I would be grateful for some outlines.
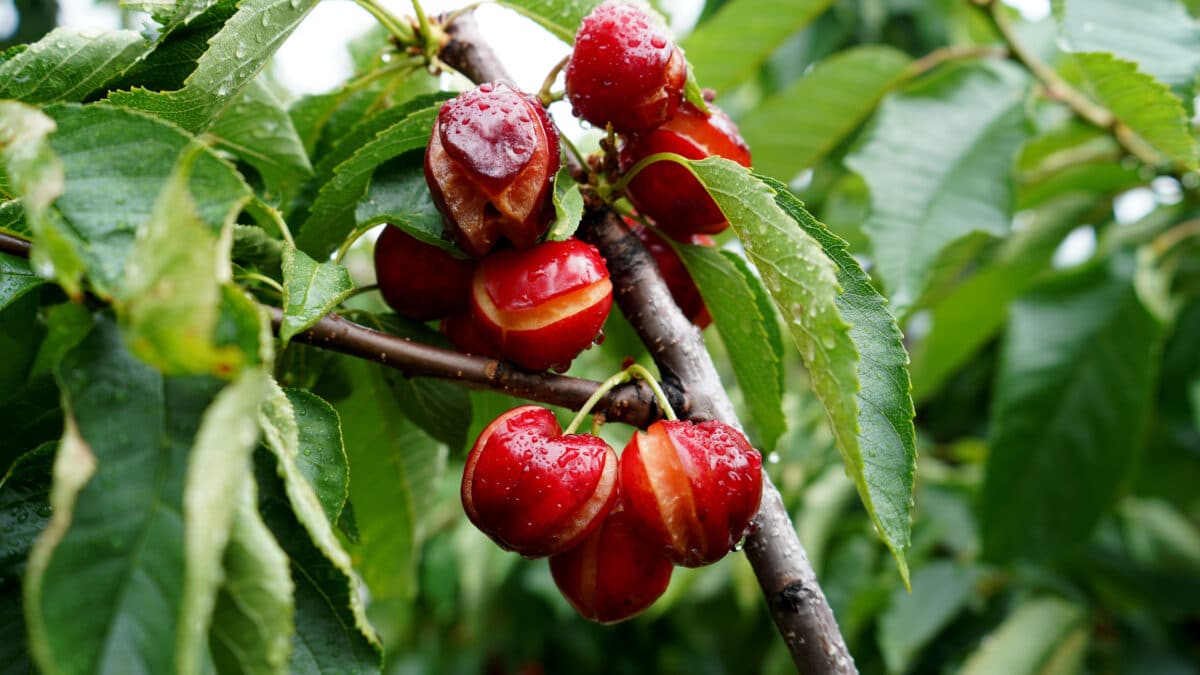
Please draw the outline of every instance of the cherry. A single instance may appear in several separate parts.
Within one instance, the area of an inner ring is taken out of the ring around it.
[[[374,257],[377,280],[384,299],[399,315],[421,321],[428,321],[464,311],[468,305],[470,284],[475,262],[456,258],[442,249],[414,238],[395,226],[387,225],[376,243]]]
[[[636,6],[615,2],[604,2],[585,17],[575,37],[575,45],[565,71],[566,93],[576,115],[601,128],[610,123],[618,133],[648,132],[672,117],[679,105],[686,78],[686,61],[682,53],[655,19]]]
[[[472,283],[471,310],[481,334],[493,343],[505,358],[529,370],[563,369],[596,338],[611,308],[612,286],[606,264],[595,247],[573,238],[565,241],[546,242],[528,250],[502,250],[489,255],[477,267]]]
[[[497,346],[480,328],[472,313],[468,311],[452,315],[443,319],[440,325],[440,330],[450,341],[458,352],[496,359],[503,358]]]
[[[602,623],[612,623],[622,621],[641,613],[664,593],[668,585],[673,567],[655,544],[645,539],[637,529],[636,520],[631,513],[617,507],[607,515],[602,525],[578,546],[550,558],[549,565],[555,583],[569,603],[585,618]]]
[[[467,458],[461,486],[461,498],[466,515],[474,525],[503,548],[531,558],[555,554],[573,547],[598,527],[617,499],[618,460],[614,450],[598,437],[586,435],[564,435],[554,415],[547,409],[527,404],[504,413],[487,426],[477,439]]]
[[[712,319],[697,287],[679,256],[669,243],[652,230],[628,220],[631,225],[634,233],[642,242],[653,256],[674,300],[682,312],[693,324],[702,329],[711,324]],[[682,243],[711,247],[715,247],[716,243],[710,236],[697,234],[680,239]]]
[[[742,538],[759,506],[762,488],[761,455],[753,449],[740,431],[719,421],[709,421],[698,424],[684,421],[659,421],[651,425],[646,432],[637,432],[626,447],[620,459],[621,491],[625,508],[635,514],[645,535],[662,547],[667,557],[676,564],[691,567],[706,565],[721,559]]]
[[[425,156],[425,174],[433,199],[458,245],[471,256],[483,257],[504,237],[519,249],[533,246],[547,228],[554,213],[550,197],[553,178],[561,163],[558,134],[537,99],[500,83],[487,83],[444,103],[440,110]]]
[[[671,161],[659,161],[645,167],[630,182],[627,189],[630,199],[641,213],[648,216],[668,234],[681,239],[695,233],[715,234],[729,226],[726,218],[701,184],[685,167]],[[710,114],[706,115],[692,104],[684,103],[673,118],[649,134],[630,138],[622,149],[621,164],[626,172],[642,159],[658,153],[671,152],[689,159],[702,159],[712,156],[719,156],[750,167],[750,152],[732,120],[715,106],[709,103]]]

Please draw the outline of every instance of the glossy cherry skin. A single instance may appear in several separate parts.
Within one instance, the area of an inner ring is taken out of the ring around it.
[[[524,368],[536,371],[554,367],[563,371],[577,355],[592,344],[608,315],[612,302],[612,286],[605,262],[595,247],[575,239],[543,243],[529,250],[499,250],[481,261],[472,280],[471,311],[481,334],[497,347],[503,357]]]
[[[673,237],[683,238],[696,233],[715,234],[729,226],[725,216],[700,183],[685,167],[670,161],[660,161],[644,167],[629,184],[627,194],[640,212],[649,217],[661,228]],[[711,114],[707,115],[686,102],[676,116],[649,134],[630,138],[623,148],[621,157],[623,170],[627,171],[642,159],[658,153],[671,152],[689,159],[702,159],[713,156],[720,156],[748,167],[751,161],[749,149],[732,120],[715,106],[709,103]]]
[[[688,272],[683,262],[670,244],[652,230],[636,223],[632,229],[654,258],[673,298],[682,312],[693,324],[702,329],[711,324],[711,316],[694,281]],[[711,247],[715,247],[715,241],[707,235],[697,234],[682,239],[680,243]]]
[[[574,547],[598,527],[617,500],[618,459],[613,449],[598,437],[587,435],[564,435],[554,415],[545,408],[527,405],[506,412],[489,424],[477,439],[467,458],[461,488],[462,505],[471,522],[503,548],[530,558],[552,555]]]
[[[602,129],[610,122],[618,133],[632,133],[649,131],[671,118],[679,107],[686,78],[686,60],[663,26],[635,5],[607,1],[593,10],[583,21],[576,35],[574,47],[565,72],[566,93],[576,115]]]
[[[487,83],[446,102],[440,109],[425,156],[425,175],[434,201],[457,244],[472,257],[483,257],[504,237],[517,248],[532,247],[548,227],[554,212],[550,197],[553,178],[561,163],[558,134],[539,101],[502,83]]]
[[[568,601],[584,618],[601,623],[614,623],[628,619],[642,612],[663,594],[668,586],[673,566],[656,545],[643,537],[632,515],[618,506],[608,514],[600,528],[574,548],[551,557],[549,563],[553,578],[560,591]]]
[[[437,246],[422,242],[395,226],[387,225],[376,243],[374,253],[375,270],[380,290],[386,302],[400,315],[420,321],[436,319],[465,311],[468,305],[471,280],[475,266],[474,261],[456,258]]]
[[[621,456],[621,491],[625,508],[633,513],[646,536],[661,546],[667,558],[679,566],[696,567],[716,562],[729,552],[746,533],[751,519],[758,510],[762,489],[761,456],[738,430],[716,420],[698,424],[684,421],[660,421],[651,425],[646,432],[636,432]]]
[[[482,331],[472,312],[468,310],[445,318],[440,322],[440,330],[450,341],[457,351],[468,354],[496,359],[503,358],[498,346],[489,336]]]

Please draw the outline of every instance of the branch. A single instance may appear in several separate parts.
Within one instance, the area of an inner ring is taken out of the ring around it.
[[[687,320],[674,302],[649,252],[611,209],[589,209],[579,231],[581,237],[598,247],[607,262],[614,287],[614,299],[654,358],[667,388],[687,394],[675,409],[682,419],[717,419],[740,428],[738,419],[721,383],[700,331]],[[764,470],[763,501],[744,549],[766,598],[772,616],[799,671],[811,675],[842,674],[858,672],[779,493]],[[454,51],[443,51],[440,59],[478,82],[509,78],[491,48],[478,38],[473,17],[464,13],[447,28]]]

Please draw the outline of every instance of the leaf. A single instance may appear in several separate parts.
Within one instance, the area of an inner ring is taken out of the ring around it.
[[[331,405],[311,392],[300,389],[288,388],[285,392],[295,414],[300,452],[296,460],[298,469],[306,478],[315,492],[330,523],[336,523],[348,498],[349,467],[343,443],[340,422],[337,413]]]
[[[153,19],[165,28],[170,28],[178,24],[190,21],[221,0],[122,0],[122,5],[142,11],[150,13]]]
[[[23,674],[35,672],[26,647],[27,636],[21,594],[21,581],[29,551],[39,533],[46,527],[50,516],[49,493],[56,443],[48,442],[21,456],[0,479],[0,637],[0,670],[6,673]]]
[[[1113,112],[1117,119],[1131,130],[1143,141],[1168,160],[1187,168],[1196,168],[1200,157],[1182,104],[1164,85],[1138,70],[1136,64],[1118,59],[1107,53],[1080,53],[1073,56],[1084,75],[1090,90],[1098,102]]]
[[[1126,255],[1037,287],[1013,306],[996,379],[990,445],[981,500],[985,552],[994,560],[1015,557],[1052,558],[1085,541],[1099,518],[1114,502],[1125,479],[1135,465],[1151,398],[1163,329],[1138,298],[1132,282],[1134,264]]]
[[[863,122],[889,90],[904,81],[911,58],[892,47],[871,45],[852,48],[838,53],[819,63],[808,73],[783,90],[752,109],[739,120],[739,129],[752,150],[754,167],[761,173],[787,179],[814,165],[840,143]]]
[[[64,356],[56,373],[69,413],[66,431],[55,462],[51,522],[33,547],[25,582],[25,598],[31,650],[40,669],[47,672],[173,672],[186,665],[176,662],[175,642],[182,630],[185,575],[185,483],[189,453],[204,413],[225,384],[213,378],[167,378],[126,351],[113,319],[97,314],[91,334]]]
[[[579,184],[573,179],[568,169],[563,166],[555,176],[553,191],[553,200],[556,216],[547,235],[547,240],[556,241],[562,241],[573,236],[582,219],[584,204]]]
[[[441,214],[433,203],[425,177],[423,166],[423,152],[410,152],[382,165],[376,170],[366,194],[356,205],[355,220],[360,230],[386,223],[399,227],[411,236],[423,242],[436,246],[460,258],[465,256],[452,242],[444,237],[445,230]]]
[[[1136,4],[1120,0],[1059,0],[1055,6],[1062,46],[1071,52],[1109,52],[1119,60],[1137,63],[1140,69],[1180,93],[1190,92],[1200,69],[1200,27],[1178,0],[1142,0]]]
[[[316,257],[328,255],[355,229],[354,208],[365,192],[374,170],[385,161],[409,151],[424,147],[428,141],[439,106],[435,104],[415,109],[376,134],[332,170],[331,178],[322,186],[306,220],[299,231],[297,243],[302,250]],[[352,144],[353,139],[349,138],[340,145]],[[323,174],[319,165],[318,176]]]
[[[34,273],[28,259],[14,256],[4,253],[0,253],[0,310],[4,309],[22,297],[27,293],[41,285],[44,281]]]
[[[236,12],[238,0],[218,0],[205,3],[208,7],[198,7],[195,16],[185,16],[176,21],[167,19],[152,48],[145,56],[118,79],[105,87],[110,90],[126,90],[138,87],[153,91],[164,91],[181,89],[187,79],[197,67],[197,63],[207,50],[210,41]]]
[[[285,246],[282,263],[284,292],[283,320],[279,330],[279,336],[284,345],[295,335],[308,329],[344,300],[354,288],[348,270],[341,265],[333,262],[318,263],[300,250]]]
[[[298,188],[301,183],[314,175],[309,158],[287,111],[268,86],[260,78],[251,82],[224,112],[217,118],[209,132],[217,141],[217,146],[230,152],[256,169],[264,180],[267,201],[278,202]]]
[[[234,225],[231,257],[232,261],[244,267],[252,267],[274,278],[282,279],[282,258],[284,246],[283,242],[270,236],[262,227],[247,225]]]
[[[814,390],[823,403],[848,471],[873,522],[897,559],[903,579],[908,580],[904,556],[909,544],[915,446],[905,353],[894,320],[860,268],[845,250],[844,242],[829,234],[781,184],[752,175],[744,168],[727,160],[714,158],[687,162],[728,218],[786,323],[810,373]]]
[[[960,67],[935,76],[885,100],[861,146],[845,162],[864,178],[870,188],[872,208],[865,230],[871,240],[878,273],[889,288],[893,313],[902,318],[917,304],[943,249],[957,240],[978,231],[1002,236],[1009,229],[1013,207],[1012,160],[1026,135],[1022,106],[1027,78],[1015,69],[996,65]]]
[[[850,326],[849,337],[857,354],[853,379],[845,379],[845,369],[840,365],[821,375],[809,367],[816,391],[829,414],[837,442],[863,502],[878,531],[896,559],[902,579],[907,583],[908,571],[905,555],[909,546],[916,460],[916,434],[913,423],[914,411],[910,393],[908,358],[899,328],[886,307],[886,300],[872,287],[869,278],[841,240],[808,213],[798,199],[780,183],[765,178],[766,185],[774,188],[776,201],[804,231],[818,242],[837,267],[837,279],[843,291],[836,299],[837,311]],[[838,408],[857,415],[856,426],[838,425]],[[841,353],[836,358],[849,360],[851,354]]]
[[[981,645],[967,660],[961,671],[964,675],[1069,675],[1080,671],[1087,648],[1090,629],[1085,611],[1072,603],[1056,598],[1043,598],[1025,601]]]
[[[913,577],[911,594],[900,587],[893,592],[888,607],[880,615],[878,627],[878,642],[889,672],[899,674],[909,670],[918,654],[961,613],[973,595],[977,574],[976,570],[951,561],[937,561],[917,570]]]
[[[241,0],[236,13],[226,21],[221,29],[209,42],[209,46],[180,90],[167,92],[155,92],[140,88],[110,93],[107,100],[117,105],[149,112],[194,133],[208,129],[234,98],[255,78],[278,48],[319,0]]]
[[[218,673],[286,674],[292,636],[295,632],[293,595],[295,588],[290,575],[289,561],[258,513],[258,498],[254,479],[246,478],[240,481],[241,489],[237,498],[235,516],[223,559],[224,579],[217,598],[209,633],[209,644]]]
[[[759,437],[756,444],[766,453],[770,453],[787,426],[782,407],[783,356],[777,316],[772,305],[764,315],[752,286],[760,284],[742,258],[734,253],[701,246],[677,245],[676,249],[700,292],[729,355],[731,364]],[[774,337],[768,325],[775,325]]]
[[[0,98],[18,100],[29,103],[47,103],[61,101],[82,101],[90,93],[116,77],[136,62],[146,51],[146,41],[139,32],[126,30],[99,32],[60,28],[56,28],[44,37],[0,65]]]
[[[699,26],[682,44],[701,84],[722,94],[740,83],[751,80],[772,53],[788,38],[811,22],[832,4],[832,0],[730,0],[712,17]]]
[[[533,20],[559,39],[569,45],[573,44],[575,35],[586,15],[602,2],[600,0],[498,0],[499,4],[511,8]]]

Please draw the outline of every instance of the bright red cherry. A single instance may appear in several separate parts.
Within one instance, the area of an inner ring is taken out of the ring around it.
[[[685,57],[668,35],[665,27],[638,7],[618,2],[606,2],[596,8],[584,19],[575,39],[574,49],[565,71],[566,93],[576,115],[601,128],[610,123],[618,133],[648,132],[672,117],[679,106],[687,74]]]
[[[550,570],[557,586],[569,603],[585,618],[602,623],[613,623],[625,620],[642,612],[663,594],[668,586],[673,567],[655,544],[645,539],[637,529],[634,516],[618,507],[607,515],[602,525],[578,546],[549,558]]]
[[[587,435],[564,435],[554,415],[545,408],[527,405],[506,412],[489,424],[479,436],[467,458],[461,488],[462,505],[471,522],[503,548],[531,558],[555,554],[575,546],[599,526],[617,499],[618,460],[614,450],[598,437]]]
[[[482,335],[492,342],[506,359],[530,370],[565,369],[578,354],[592,344],[608,315],[612,302],[612,286],[605,262],[595,247],[573,238],[565,241],[546,242],[528,250],[501,250],[487,257],[477,267],[472,284],[471,311]]]
[[[398,314],[420,321],[436,319],[464,311],[468,306],[470,283],[474,269],[474,261],[458,259],[436,246],[422,242],[395,226],[387,225],[376,243],[374,254],[375,269],[380,290],[385,300]]]
[[[676,564],[691,567],[706,565],[721,559],[746,533],[751,519],[758,510],[762,490],[761,455],[751,447],[743,434],[731,426],[715,420],[696,424],[685,421],[660,421],[651,425],[646,432],[636,432],[621,456],[621,490],[625,508],[635,514],[644,533],[663,548],[668,558]]]
[[[539,101],[502,83],[487,83],[446,102],[440,110],[425,156],[425,174],[433,199],[458,245],[471,256],[481,257],[489,252],[503,236],[518,248],[530,248],[546,230],[554,213],[550,197],[553,178],[561,163],[558,135]]]
[[[629,197],[639,211],[648,216],[661,228],[673,237],[682,238],[695,233],[715,234],[729,226],[726,218],[698,180],[684,167],[669,161],[660,161],[647,166],[637,174],[628,186]],[[686,102],[673,118],[648,135],[630,138],[622,150],[622,168],[627,171],[642,159],[658,153],[671,152],[689,159],[702,159],[713,156],[720,156],[748,167],[751,161],[749,149],[730,117],[709,103],[711,114],[707,115]]]
[[[670,244],[652,230],[639,224],[633,224],[633,231],[653,256],[673,298],[682,312],[693,324],[702,329],[711,324],[712,319],[697,287],[687,270],[683,262]],[[682,239],[682,243],[715,248],[715,241],[707,235],[697,234]]]
[[[450,341],[458,352],[496,359],[502,358],[498,345],[483,333],[470,310],[444,318],[440,325],[440,330]]]

